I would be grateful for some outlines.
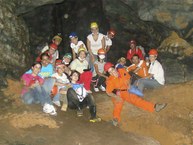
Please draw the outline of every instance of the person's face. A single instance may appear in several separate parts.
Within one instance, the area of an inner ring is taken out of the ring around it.
[[[41,62],[43,66],[47,66],[50,62],[49,57],[47,56],[43,56]]]
[[[54,54],[56,50],[54,48],[50,47],[49,50],[49,54],[52,55]]]
[[[56,39],[51,42],[55,43],[58,47],[60,45],[61,41],[57,39]]]
[[[36,64],[36,65],[32,67],[32,70],[33,74],[38,75],[41,69],[41,65],[40,64]]]
[[[76,45],[78,42],[78,38],[77,37],[72,37],[70,40],[72,41],[70,42]]]
[[[77,82],[79,78],[79,75],[77,73],[73,73],[71,77],[72,81]]]
[[[99,30],[98,28],[91,28],[91,32],[94,34],[97,34]]]
[[[79,57],[82,59],[86,58],[86,53],[83,51],[82,50],[79,54]]]
[[[132,43],[130,45],[131,50],[132,48],[133,50],[136,46],[136,44]]]
[[[138,57],[137,56],[133,56],[132,61],[132,63],[137,65],[139,62],[140,61]]]
[[[57,71],[59,74],[63,74],[64,72],[64,66],[59,66],[58,68],[57,66]]]
[[[70,58],[66,57],[64,57],[63,60],[66,64],[69,64],[71,60]]]
[[[155,55],[149,55],[149,58],[150,62],[154,62],[156,60],[157,56]]]
[[[115,38],[114,37],[114,35],[110,34],[108,34],[108,37],[111,39]]]
[[[112,76],[118,77],[118,73],[116,69],[112,67],[108,69],[108,73]]]

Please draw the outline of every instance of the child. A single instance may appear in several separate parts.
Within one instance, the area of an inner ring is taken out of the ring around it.
[[[89,108],[91,116],[89,121],[92,122],[100,122],[101,120],[101,118],[97,117],[96,114],[96,106],[95,101],[92,95],[87,93],[85,89],[82,84],[78,84],[77,81],[79,80],[80,74],[80,73],[76,71],[72,71],[71,76],[70,76],[72,88],[68,88],[70,89],[67,91],[68,102],[69,108],[76,109],[77,109],[77,116],[79,117],[83,115],[83,110],[82,112],[83,107],[89,106]]]
[[[63,57],[62,63],[66,65],[67,67],[69,65],[72,59],[72,57],[71,53],[66,53]]]
[[[68,104],[66,95],[67,93],[68,88],[70,87],[69,85],[69,81],[66,75],[65,73],[64,75],[64,69],[65,65],[63,64],[62,63],[62,59],[59,64],[59,61],[57,61],[56,66],[56,73],[53,74],[52,77],[56,78],[56,82],[55,85],[56,85],[58,89],[57,93],[58,92],[54,97],[53,99],[53,103],[58,106],[60,107],[61,106],[60,101],[60,100],[64,102],[63,103],[61,110],[64,111],[68,110],[67,109]]]
[[[107,90],[105,88],[106,84],[105,86],[105,81],[107,77],[104,73],[104,69],[105,61],[104,62],[106,52],[105,51],[105,50],[101,48],[101,49],[98,50],[98,60],[94,62],[95,71],[93,72],[93,76],[92,80],[94,83],[94,90],[95,92],[99,92],[98,86],[102,91],[103,91]]]
[[[116,69],[123,68],[125,68],[126,60],[124,57],[121,57],[117,62],[117,64],[115,66]]]

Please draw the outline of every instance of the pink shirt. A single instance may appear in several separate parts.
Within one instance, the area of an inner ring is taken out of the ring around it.
[[[24,95],[28,90],[28,86],[29,87],[37,81],[41,84],[43,84],[44,80],[40,77],[38,76],[34,76],[31,74],[23,74],[21,78],[24,82],[25,85],[23,89],[22,88],[22,93],[20,94]]]

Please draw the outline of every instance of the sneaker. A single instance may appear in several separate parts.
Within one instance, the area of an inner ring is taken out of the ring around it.
[[[90,90],[86,90],[87,93],[91,94],[93,92]]]
[[[77,116],[79,117],[83,116],[83,112],[82,109],[78,109],[80,110],[77,110]]]
[[[94,90],[95,92],[99,92],[99,89],[96,87],[94,87]]]
[[[119,127],[119,123],[117,119],[115,118],[110,121],[110,122],[113,126],[118,127]]]
[[[44,104],[43,108],[43,112],[48,114],[56,116],[57,114],[56,110],[55,110],[54,106],[46,103],[47,104]]]
[[[60,101],[53,101],[53,102],[56,106],[61,107],[61,105]]]
[[[163,104],[155,104],[155,111],[158,112],[159,112],[167,106],[167,104],[165,103],[161,103]]]
[[[94,117],[96,118],[92,118],[88,121],[93,123],[97,122],[100,122],[101,120],[101,118],[99,117]]]
[[[101,85],[100,88],[102,91],[106,91],[105,87]]]

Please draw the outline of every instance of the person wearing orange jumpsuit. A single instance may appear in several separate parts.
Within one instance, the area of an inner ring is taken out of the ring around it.
[[[121,118],[120,116],[123,105],[123,104],[125,101],[150,112],[154,112],[154,111],[158,112],[164,108],[168,104],[162,103],[164,104],[155,104],[147,101],[141,98],[134,94],[129,93],[128,90],[130,86],[129,84],[130,76],[127,71],[123,68],[121,68],[117,70],[114,68],[112,63],[108,62],[107,62],[104,67],[104,70],[108,72],[111,75],[107,78],[106,83],[106,92],[108,96],[112,97],[112,101],[114,105],[113,116],[112,124],[117,127],[121,120]],[[116,94],[113,93],[114,90],[116,90]]]

